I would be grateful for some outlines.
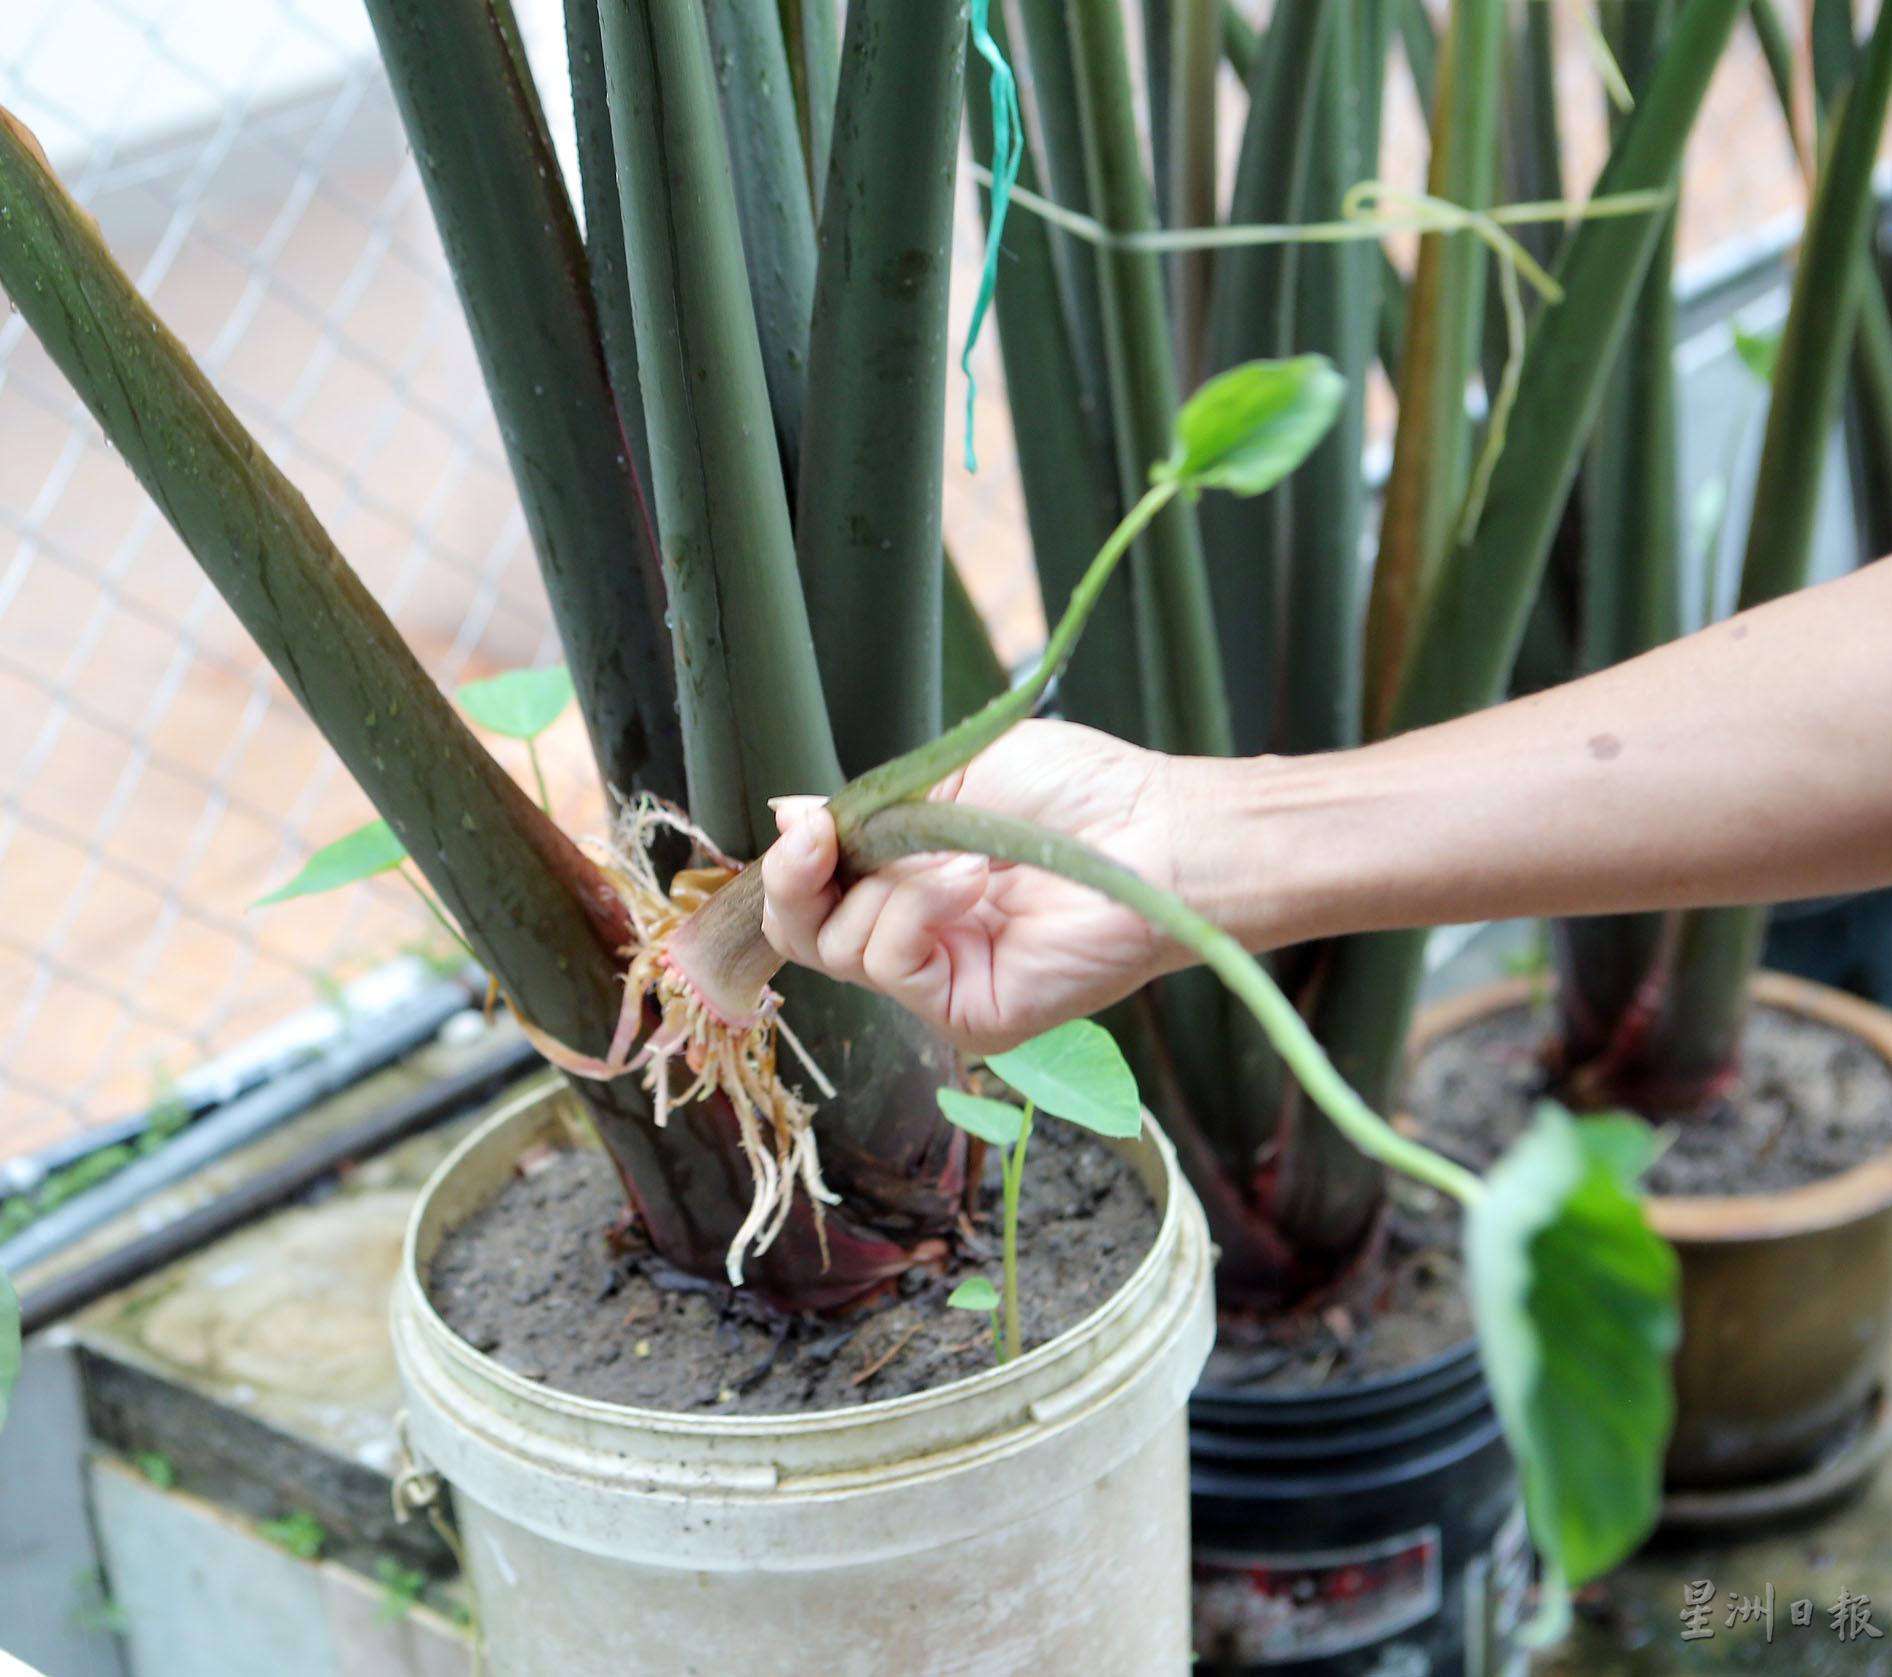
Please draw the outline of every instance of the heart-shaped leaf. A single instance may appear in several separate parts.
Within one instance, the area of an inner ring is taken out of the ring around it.
[[[950,1122],[987,1143],[1003,1147],[1015,1146],[1021,1135],[1024,1115],[1022,1109],[1008,1103],[976,1096],[955,1089],[943,1088],[936,1092],[937,1103]]]
[[[1074,1020],[1004,1053],[987,1057],[987,1067],[1041,1110],[1105,1136],[1125,1138],[1141,1133],[1142,1114],[1134,1076],[1110,1032],[1090,1020]]]
[[[1263,493],[1295,470],[1319,443],[1334,422],[1346,393],[1346,381],[1324,356],[1308,355],[1285,360],[1246,362],[1208,381],[1184,404],[1177,417],[1172,455],[1152,471],[1153,481],[1176,481],[1191,489],[1219,488],[1244,497]]]
[[[259,907],[336,889],[396,868],[408,857],[404,846],[385,820],[376,819],[315,852],[293,879],[279,889],[259,899],[251,906]]]
[[[456,691],[456,700],[476,723],[494,733],[521,741],[534,739],[552,725],[574,699],[574,687],[567,667],[560,665],[544,669],[511,671],[489,679],[465,684]]]
[[[963,1282],[952,1292],[947,1301],[950,1307],[977,1312],[989,1312],[996,1309],[999,1303],[999,1294],[993,1283],[984,1276],[975,1276]]]
[[[19,1374],[22,1359],[21,1316],[18,1298],[5,1272],[0,1270],[0,1429],[6,1424],[10,1396]]]
[[[1635,1184],[1660,1147],[1649,1127],[1625,1115],[1576,1120],[1562,1108],[1545,1103],[1524,1136],[1497,1162],[1468,1215],[1465,1241],[1470,1295],[1487,1379],[1521,1476],[1531,1533],[1544,1563],[1544,1604],[1535,1633],[1542,1640],[1560,1632],[1568,1616],[1567,1590],[1595,1578],[1632,1551],[1654,1525],[1673,1404],[1668,1362],[1678,1337],[1677,1266],[1673,1251],[1647,1226]]]

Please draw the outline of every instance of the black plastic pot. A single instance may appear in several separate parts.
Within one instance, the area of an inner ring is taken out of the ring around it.
[[[1202,1677],[1255,1673],[1291,1677],[1521,1677],[1526,1663],[1515,1637],[1526,1607],[1531,1561],[1516,1481],[1471,1343],[1407,1370],[1341,1387],[1289,1394],[1200,1387],[1191,1402],[1196,1672]]]

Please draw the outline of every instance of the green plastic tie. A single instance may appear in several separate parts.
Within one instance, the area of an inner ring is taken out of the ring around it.
[[[994,140],[990,187],[991,197],[985,258],[960,363],[967,381],[964,453],[966,470],[977,472],[973,433],[976,381],[972,368],[972,353],[996,288],[1004,224],[1023,157],[1024,136],[1015,77],[989,27],[990,0],[971,0],[970,23],[973,45],[989,67]]]

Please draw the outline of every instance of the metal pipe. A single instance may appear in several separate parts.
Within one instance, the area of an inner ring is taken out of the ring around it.
[[[348,1163],[367,1158],[466,1109],[519,1077],[537,1062],[536,1052],[524,1041],[513,1041],[464,1070],[394,1102],[364,1120],[323,1140],[303,1154],[260,1174],[212,1202],[25,1293],[21,1300],[22,1333],[29,1335],[172,1262],[197,1251],[249,1221],[276,1208]]]
[[[447,1019],[473,1005],[469,989],[455,980],[431,985],[390,1016],[372,1020],[308,1062],[284,1071],[262,1086],[198,1120],[145,1159],[140,1159],[43,1217],[0,1246],[0,1267],[16,1277],[156,1192],[242,1146],[401,1057],[435,1035]]]

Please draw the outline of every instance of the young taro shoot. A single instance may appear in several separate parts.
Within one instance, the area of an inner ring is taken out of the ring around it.
[[[1109,1138],[1129,1138],[1141,1133],[1141,1107],[1133,1074],[1111,1034],[1093,1022],[1077,1019],[986,1060],[987,1069],[1025,1098],[1023,1107],[953,1089],[939,1089],[936,1098],[947,1119],[967,1133],[1000,1150],[1002,1193],[1002,1335],[997,1317],[1001,1297],[986,1277],[976,1277],[958,1286],[947,1302],[957,1308],[995,1313],[994,1336],[999,1363],[1016,1358],[1022,1349],[1018,1278],[1018,1231],[1021,1185],[1035,1114],[1041,1111]]]

